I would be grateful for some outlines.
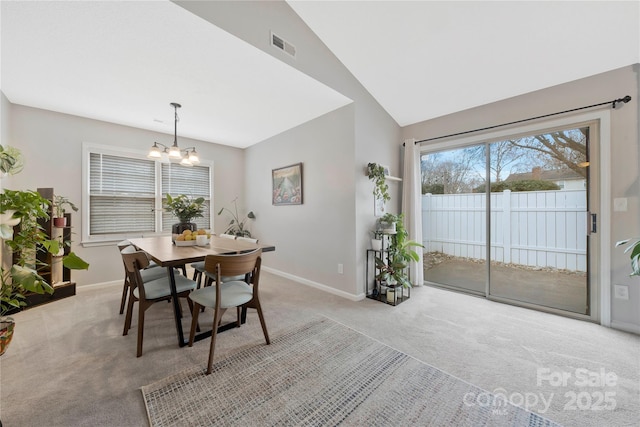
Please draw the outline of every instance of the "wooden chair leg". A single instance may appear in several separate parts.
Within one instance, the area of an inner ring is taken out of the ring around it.
[[[118,313],[123,314],[126,303],[127,297],[127,295],[129,291],[129,283],[126,277],[123,286],[123,291],[121,299],[120,312]]]
[[[258,314],[262,329],[265,337],[266,343],[268,346],[270,343],[270,341],[266,325],[264,318],[259,301],[256,301],[255,304]]]
[[[212,331],[212,335],[211,340],[209,356],[208,361],[206,375],[211,374],[212,368],[212,364],[214,355],[216,339],[217,335],[217,325],[220,323],[222,315],[221,316],[220,310],[216,309],[214,311],[214,319],[213,323],[214,327]]]
[[[198,317],[200,312],[200,306],[198,303],[194,303],[194,305],[192,311],[192,321],[189,336],[189,347],[192,347],[194,341],[196,329],[199,329],[198,321]]]
[[[236,322],[238,329],[241,325],[241,306],[237,306],[236,308],[237,312],[237,320]]]
[[[127,306],[127,310],[125,320],[124,328],[123,332],[123,336],[127,335],[129,330],[131,327],[132,317],[133,307],[134,301],[135,299],[133,295],[129,295],[129,298]]]
[[[144,313],[146,309],[145,304],[139,303],[138,328],[137,347],[137,357],[141,357],[142,353],[143,338],[144,324]]]

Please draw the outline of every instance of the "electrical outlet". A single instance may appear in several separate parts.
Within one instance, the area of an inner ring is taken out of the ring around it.
[[[338,264],[338,274],[343,274],[343,264]]]
[[[614,297],[617,299],[627,300],[629,299],[628,286],[624,285],[623,285],[618,284],[614,285]]]

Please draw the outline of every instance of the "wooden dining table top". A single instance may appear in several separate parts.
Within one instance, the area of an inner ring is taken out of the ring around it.
[[[128,239],[135,247],[146,252],[155,262],[161,266],[166,267],[201,261],[208,255],[230,254],[253,249],[261,248],[264,252],[275,251],[275,246],[266,244],[257,243],[241,240],[230,239],[212,235],[209,244],[202,246],[176,246],[172,241],[172,236],[164,236],[137,238],[132,238]]]

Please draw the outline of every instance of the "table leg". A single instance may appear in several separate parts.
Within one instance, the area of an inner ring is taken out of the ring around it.
[[[179,347],[185,346],[189,342],[185,342],[181,319],[180,308],[177,293],[175,278],[174,268],[170,266],[171,267],[167,267],[170,281],[171,293],[177,332],[178,336],[178,341]]]

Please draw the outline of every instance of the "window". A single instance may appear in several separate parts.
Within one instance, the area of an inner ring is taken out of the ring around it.
[[[199,228],[211,228],[211,190],[212,164],[204,162],[197,166],[187,167],[172,163],[162,163],[147,159],[145,154],[133,152],[117,151],[109,147],[90,145],[85,145],[83,156],[85,160],[83,172],[85,185],[82,191],[89,196],[83,200],[83,243],[119,240],[129,237],[166,233],[170,233],[171,227],[178,220],[169,212],[163,210],[167,193],[173,196],[184,194],[195,197],[204,197],[206,201],[203,217],[194,219]]]

